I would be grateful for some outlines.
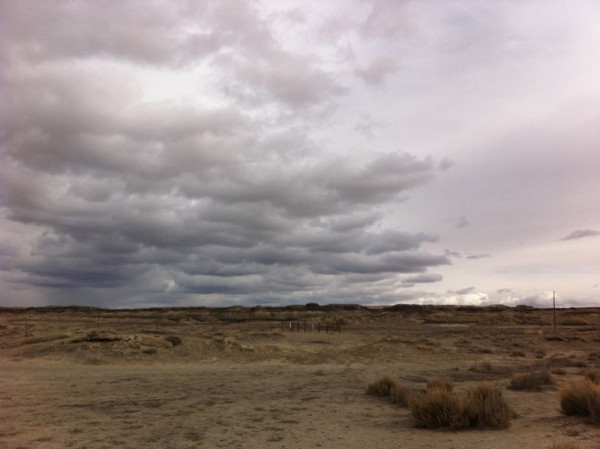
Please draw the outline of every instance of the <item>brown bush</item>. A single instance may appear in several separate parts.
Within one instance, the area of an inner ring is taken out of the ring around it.
[[[577,359],[576,357],[568,357],[554,356],[550,358],[545,360],[542,365],[552,367],[573,367],[582,368],[588,365],[585,361]]]
[[[182,339],[178,336],[168,336],[164,338],[166,339],[166,340],[172,343],[173,346],[177,346],[182,344]]]
[[[409,406],[417,427],[432,428],[447,427],[456,430],[472,427],[504,428],[509,427],[513,412],[503,398],[501,390],[487,383],[481,383],[469,389],[463,397],[453,394],[446,389],[440,388],[429,389],[424,393],[411,396]]]
[[[560,400],[561,410],[567,415],[589,416],[595,423],[600,423],[600,386],[595,385],[588,377],[584,379],[567,384],[560,389]]]
[[[470,367],[470,371],[478,373],[495,374],[508,374],[511,372],[511,368],[494,365],[490,361],[480,362],[475,364]]]
[[[397,387],[397,381],[387,374],[379,379],[367,385],[366,392],[368,394],[381,397],[390,397],[391,391]]]
[[[565,441],[563,442],[558,443],[554,443],[547,449],[579,449],[580,447],[578,443],[577,442],[569,441]]]
[[[502,391],[488,383],[481,383],[472,387],[467,391],[463,401],[463,408],[466,419],[470,427],[507,428],[510,424],[513,412],[503,398]]]
[[[515,390],[537,391],[541,390],[543,386],[555,384],[550,371],[541,371],[539,372],[517,373],[512,376],[509,388]]]
[[[427,390],[440,389],[444,390],[448,392],[452,392],[453,388],[453,380],[448,377],[432,377],[427,380]]]
[[[599,367],[595,367],[593,368],[589,368],[584,372],[584,376],[596,385],[600,385],[600,369]]]
[[[390,390],[389,396],[392,403],[397,404],[401,406],[407,406],[409,398],[411,391],[406,385],[399,383],[394,383]]]
[[[409,407],[415,422],[415,427],[429,428],[449,427],[455,429],[464,427],[464,422],[462,422],[463,415],[460,400],[457,396],[443,389],[432,389],[424,393],[412,395],[409,400]]]

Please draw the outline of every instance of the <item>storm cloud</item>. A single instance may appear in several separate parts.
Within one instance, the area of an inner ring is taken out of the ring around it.
[[[490,4],[475,8],[468,2],[331,1],[325,5],[309,2],[166,1],[52,2],[0,0],[0,231],[0,280],[3,292],[0,305],[87,304],[107,306],[274,304],[317,302],[517,303],[519,292],[527,298],[542,294],[528,282],[498,276],[498,272],[529,279],[532,273],[556,273],[556,267],[547,267],[548,251],[567,251],[551,244],[582,223],[598,223],[593,193],[598,187],[597,129],[600,69],[587,52],[600,41],[594,24],[600,10],[592,1],[564,13],[557,2],[546,7]],[[593,230],[577,230],[561,240],[577,240],[599,234]],[[589,300],[589,292],[572,291],[578,305]],[[582,273],[599,262],[588,255]],[[478,291],[468,291],[476,268]],[[580,278],[565,280],[563,286],[581,284]],[[413,290],[414,284],[426,285],[430,291]],[[562,211],[560,219],[550,212],[555,206]]]
[[[359,297],[363,282],[352,276],[363,275],[400,282],[399,273],[426,273],[429,268],[451,263],[444,255],[422,251],[422,244],[438,240],[435,233],[407,232],[381,226],[387,206],[405,198],[408,191],[435,178],[437,162],[401,151],[368,151],[350,158],[335,153],[313,140],[285,116],[292,107],[310,120],[335,101],[346,89],[317,57],[288,51],[279,44],[269,24],[250,2],[226,8],[224,4],[179,2],[147,5],[134,1],[113,3],[106,9],[85,2],[54,4],[34,2],[2,3],[3,16],[11,18],[2,32],[4,67],[2,74],[5,120],[2,132],[2,157],[6,175],[3,202],[4,221],[11,221],[16,241],[2,277],[16,297],[19,289],[34,287],[52,301],[81,302],[82,290],[106,292],[102,304],[114,306],[112,289],[143,292],[150,298],[170,296],[173,303],[202,303],[204,296],[221,295],[241,302],[264,295],[272,301],[307,300],[334,287],[341,292],[353,286],[353,296]],[[200,67],[195,82],[211,84],[211,98],[148,99],[140,78],[152,77],[152,71]],[[115,305],[128,305],[126,296]],[[107,33],[105,23],[115,24]]]

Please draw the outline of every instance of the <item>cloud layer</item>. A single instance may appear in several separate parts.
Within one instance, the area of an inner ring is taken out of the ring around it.
[[[19,289],[30,288],[45,295],[40,301],[82,302],[81,291],[89,291],[91,300],[114,306],[112,290],[150,302],[199,303],[214,301],[287,302],[317,298],[355,301],[378,292],[390,296],[405,273],[422,273],[416,282],[433,282],[439,278],[426,274],[429,268],[451,263],[445,255],[423,251],[422,244],[438,240],[429,232],[406,232],[381,226],[387,206],[403,199],[408,191],[433,179],[437,170],[436,161],[399,151],[369,151],[349,157],[328,151],[327,147],[313,141],[288,113],[294,110],[310,124],[346,90],[318,56],[288,51],[279,44],[267,20],[249,3],[230,5],[212,2],[141,5],[135,1],[115,3],[112,8],[98,8],[91,4],[2,3],[3,15],[11,18],[2,36],[5,65],[2,74],[6,115],[2,136],[2,157],[6,176],[3,203],[4,220],[12,222],[16,241],[7,260],[3,277],[16,299]],[[148,99],[144,83],[155,71],[195,70],[194,83],[210,85],[210,97]],[[116,300],[121,307],[131,301],[126,297]],[[105,23],[116,24],[107,33]]]
[[[598,174],[599,65],[589,56],[600,44],[596,23],[600,10],[593,1],[565,11],[558,1],[544,5],[407,2],[380,0],[357,2],[186,1],[52,2],[0,0],[0,232],[0,280],[3,292],[0,304],[91,304],[109,306],[267,304],[322,302],[518,303],[519,298],[547,298],[547,285],[559,268],[548,263],[557,252],[573,266],[559,288],[598,283],[589,274],[600,262],[592,251],[596,243]],[[573,304],[593,301],[589,291],[571,290]],[[584,237],[590,247],[576,245]]]

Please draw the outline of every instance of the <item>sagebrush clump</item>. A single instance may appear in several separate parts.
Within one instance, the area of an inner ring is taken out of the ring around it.
[[[600,367],[595,367],[593,368],[589,368],[584,372],[584,376],[596,385],[600,385]]]
[[[461,405],[459,397],[444,389],[429,389],[424,393],[412,395],[409,401],[410,410],[415,422],[415,427],[432,428],[448,427],[453,429],[457,429],[465,427]]]
[[[440,389],[446,390],[448,392],[452,392],[453,388],[453,380],[448,377],[432,377],[427,380],[427,390]]]
[[[593,383],[589,378],[585,378],[562,386],[560,390],[560,406],[564,414],[569,415],[584,416],[589,417],[592,422],[600,425],[600,386]]]
[[[389,398],[392,403],[404,406],[408,405],[408,399],[411,391],[405,384],[397,382],[393,377],[386,375],[367,385],[366,392],[368,394],[376,396]]]
[[[468,389],[463,400],[463,408],[466,419],[470,427],[507,428],[510,424],[513,412],[504,399],[501,390],[488,383],[481,383]]]
[[[389,397],[392,403],[397,404],[401,406],[407,406],[411,391],[405,384],[400,383],[396,383],[391,387]]]
[[[165,337],[166,340],[172,343],[173,346],[177,346],[182,344],[183,343],[181,338],[178,336],[169,336]]]
[[[509,427],[513,413],[511,409],[503,398],[501,390],[488,383],[480,383],[468,389],[464,395],[454,394],[446,388],[428,388],[425,393],[412,395],[409,401],[409,406],[417,427],[432,428],[446,427],[456,430],[472,427],[483,427],[499,429]]]
[[[523,373],[517,373],[512,376],[509,388],[515,390],[537,391],[541,390],[544,386],[551,385],[555,383],[550,372],[548,371],[533,371],[535,372]]]
[[[398,385],[395,379],[388,375],[384,375],[379,379],[367,385],[366,392],[368,394],[381,397],[389,397],[392,390]]]
[[[550,445],[548,449],[579,449],[580,447],[578,443],[573,441],[563,441],[565,442],[553,443],[551,447]]]

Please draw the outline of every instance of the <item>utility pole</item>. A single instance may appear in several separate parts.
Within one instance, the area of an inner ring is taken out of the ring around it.
[[[553,319],[554,329],[554,333],[556,333],[556,306],[555,295],[555,291],[553,291]]]

